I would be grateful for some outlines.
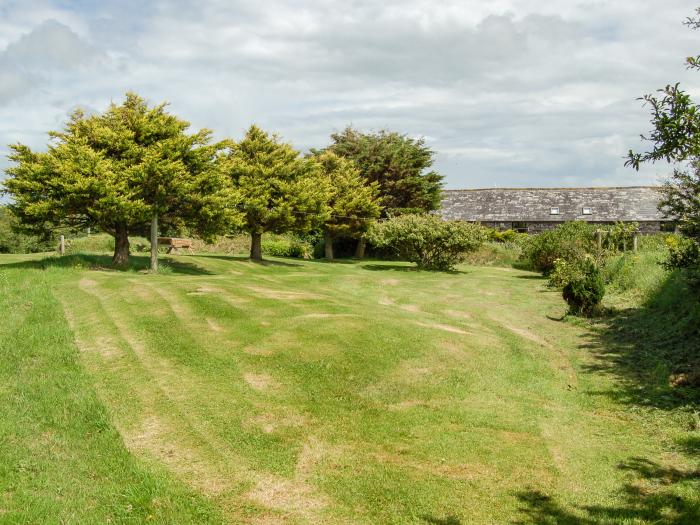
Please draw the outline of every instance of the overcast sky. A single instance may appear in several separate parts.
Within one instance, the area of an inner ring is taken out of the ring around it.
[[[19,141],[44,149],[47,130],[59,128],[74,106],[103,111],[111,99],[119,102],[126,90],[134,90],[152,102],[170,101],[172,110],[197,128],[209,127],[220,137],[238,138],[252,121],[279,134],[301,150],[327,145],[330,133],[351,125],[363,130],[389,129],[424,138],[437,153],[436,168],[446,176],[447,188],[491,187],[625,185],[654,183],[669,170],[661,164],[638,173],[623,166],[626,150],[641,148],[639,134],[649,129],[649,113],[636,98],[676,80],[697,96],[700,74],[685,70],[683,57],[700,53],[700,31],[691,31],[681,23],[694,12],[695,3],[676,0],[539,1],[535,0],[383,0],[262,0],[139,1],[0,0],[0,168],[6,167],[7,144]]]

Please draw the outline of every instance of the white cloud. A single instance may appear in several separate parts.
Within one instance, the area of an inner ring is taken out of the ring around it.
[[[639,175],[622,165],[626,150],[641,147],[637,136],[648,128],[648,116],[635,97],[680,79],[690,90],[698,90],[697,74],[683,70],[683,57],[698,53],[698,35],[680,25],[695,7],[682,0],[668,0],[660,10],[653,2],[638,2],[499,0],[494,2],[413,0],[378,2],[370,0],[270,2],[244,0],[70,3],[41,0],[28,10],[24,1],[0,4],[0,144],[23,140],[36,147],[45,143],[45,132],[58,126],[75,105],[102,108],[131,88],[155,102],[170,100],[174,111],[198,127],[212,127],[219,136],[238,136],[252,121],[280,133],[301,148],[324,146],[330,133],[350,124],[366,129],[392,128],[414,136],[430,136],[430,145],[438,152],[437,166],[447,177],[448,187],[568,185],[653,183],[666,168],[652,166]]]
[[[9,44],[0,53],[0,69],[4,73],[0,79],[0,107],[18,96],[42,91],[42,86],[50,86],[57,83],[68,75],[75,74],[78,70],[87,68],[96,64],[104,58],[103,53],[88,44],[69,28],[56,20],[47,20]]]

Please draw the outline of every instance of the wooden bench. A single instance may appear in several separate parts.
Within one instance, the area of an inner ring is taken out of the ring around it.
[[[190,239],[179,238],[163,237],[158,237],[158,246],[167,246],[168,248],[167,254],[173,253],[178,254],[180,249],[187,249],[189,253],[193,253],[192,246],[192,240]]]

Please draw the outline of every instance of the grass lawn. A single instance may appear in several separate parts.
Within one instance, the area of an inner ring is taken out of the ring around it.
[[[420,273],[401,263],[270,260],[261,266],[240,258],[208,254],[171,259],[164,274],[90,269],[108,258],[78,256],[43,260],[36,256],[0,256],[0,523],[427,523],[449,525],[477,523],[700,523],[700,482],[698,434],[688,407],[668,409],[632,402],[620,392],[628,388],[612,370],[604,339],[589,326],[562,321],[564,306],[558,293],[547,290],[538,275],[509,268],[463,267],[455,274]]]

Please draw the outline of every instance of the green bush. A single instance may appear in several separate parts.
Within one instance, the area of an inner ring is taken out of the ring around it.
[[[580,268],[581,264],[579,260],[556,259],[554,262],[553,267],[548,276],[548,286],[553,288],[562,289],[570,282],[578,278],[580,274]]]
[[[569,306],[570,313],[577,315],[590,316],[600,304],[605,294],[605,285],[600,271],[594,259],[590,256],[586,256],[580,259],[572,260],[557,259],[551,275],[556,278],[557,283],[562,286],[562,296]]]
[[[696,240],[688,237],[678,235],[668,236],[667,243],[669,249],[667,258],[663,263],[664,268],[671,270],[680,270],[685,277],[690,286],[696,291],[700,289],[700,246]]]
[[[56,249],[57,242],[55,235],[48,235],[44,238],[34,235],[22,233],[16,230],[17,221],[10,209],[5,206],[0,206],[0,253],[31,253],[51,251]]]
[[[514,242],[518,236],[524,234],[520,234],[514,230],[510,229],[505,230],[501,231],[496,229],[488,229],[488,236],[490,241],[505,243],[506,242]]]
[[[476,266],[490,266],[511,267],[518,262],[522,251],[519,245],[514,242],[501,242],[491,241],[486,242],[474,251],[466,254],[465,261],[468,264]]]
[[[234,254],[249,254],[251,243],[250,235],[244,234],[236,234],[238,235],[223,236],[217,237],[208,241],[194,237],[193,239],[193,251],[197,253],[222,253],[231,255]]]
[[[402,259],[416,263],[420,269],[445,271],[450,270],[465,259],[466,254],[479,248],[487,239],[486,229],[479,225],[460,221],[446,221],[435,215],[421,214],[399,216],[374,224],[367,235],[369,241],[377,248],[387,247],[393,249]]]
[[[288,257],[308,259],[313,256],[313,246],[309,243],[292,236],[288,237],[280,237],[268,239],[263,238],[262,245],[262,251],[264,255],[280,257]]]
[[[110,253],[114,251],[114,237],[105,233],[73,238],[68,237],[66,240],[66,254],[87,253]]]
[[[594,253],[596,248],[594,227],[582,221],[572,221],[564,224],[552,230],[533,235],[528,241],[523,243],[523,253],[522,258],[531,269],[548,274],[554,269],[554,264],[557,259],[572,261],[583,259],[585,255]]]
[[[629,223],[617,222],[615,224],[597,228],[602,231],[602,248],[609,252],[613,252],[624,251],[632,248],[634,236],[640,225],[635,222]]]
[[[668,233],[658,233],[656,234],[652,234],[640,235],[638,238],[638,249],[641,251],[666,251],[668,248],[668,239],[676,234]]]
[[[663,265],[669,269],[680,269],[697,268],[700,264],[700,247],[696,241],[690,238],[679,235],[671,235],[666,240],[669,252],[666,260]]]

